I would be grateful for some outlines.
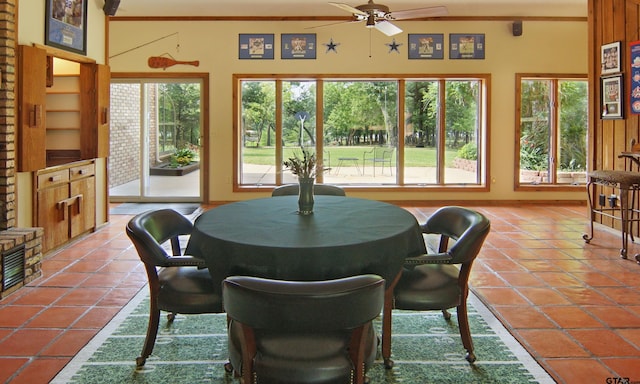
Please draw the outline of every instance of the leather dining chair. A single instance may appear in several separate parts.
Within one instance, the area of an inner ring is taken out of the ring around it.
[[[401,274],[393,293],[393,308],[397,309],[422,311],[431,310],[442,310],[445,319],[449,320],[451,316],[447,309],[456,308],[459,329],[463,345],[467,352],[466,359],[472,364],[476,359],[467,316],[468,281],[473,263],[480,251],[485,239],[490,231],[490,222],[484,215],[470,209],[454,206],[439,208],[421,227],[425,238],[436,236],[438,246],[435,250],[427,244],[427,254],[406,258]],[[383,344],[387,343],[388,353],[384,356],[385,367],[390,368],[394,365],[390,358],[390,350],[391,334],[386,334]],[[391,329],[391,304],[387,304],[384,315],[385,329]]]
[[[371,321],[380,314],[384,298],[384,279],[376,275],[359,275],[339,279],[323,281],[283,281],[244,276],[229,276],[223,283],[223,300],[228,319],[228,346],[231,365],[235,374],[241,376],[245,384],[258,383],[300,384],[305,383],[323,384],[334,383],[365,383],[365,372],[374,363],[377,347],[377,338]]]
[[[342,196],[346,196],[345,190],[338,186],[327,184],[314,184],[314,195],[325,195]],[[287,184],[280,186],[276,187],[272,192],[272,197],[278,196],[293,195],[299,195],[299,184]]]
[[[126,226],[126,232],[133,243],[145,267],[150,293],[150,307],[149,320],[146,337],[141,355],[135,359],[137,366],[143,366],[153,350],[158,330],[161,310],[169,312],[167,321],[172,322],[177,314],[222,313],[222,304],[220,294],[215,294],[213,281],[203,259],[181,254],[180,236],[191,234],[193,224],[185,217],[172,209],[162,209],[139,214],[132,218]],[[168,255],[164,245],[170,243],[172,255]]]

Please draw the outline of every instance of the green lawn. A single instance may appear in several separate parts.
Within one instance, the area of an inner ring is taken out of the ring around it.
[[[433,148],[423,148],[407,147],[405,150],[405,166],[410,167],[432,167],[436,165],[436,150]],[[356,158],[362,161],[364,152],[371,150],[372,146],[334,146],[325,148],[324,152],[325,164],[330,160],[332,165],[337,164],[338,159],[345,157]],[[250,164],[273,165],[275,156],[275,147],[245,147],[243,150],[243,158],[244,162]],[[445,156],[446,166],[450,166],[453,160],[456,156],[457,151],[453,150],[447,150]],[[294,152],[300,152],[299,147],[286,147],[284,150],[284,159],[292,157]],[[369,159],[370,154],[366,155]]]

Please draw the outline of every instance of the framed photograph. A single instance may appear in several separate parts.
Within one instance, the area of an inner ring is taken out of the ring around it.
[[[621,44],[618,40],[618,42],[609,43],[601,46],[601,74],[609,74],[616,73],[620,72],[621,50]]]
[[[640,41],[635,41],[630,43],[630,73],[631,78],[630,83],[629,97],[630,110],[632,114],[640,114]]]
[[[87,15],[87,6],[88,0],[46,0],[45,31],[45,44],[51,46],[59,48],[76,53],[86,55]]]
[[[409,59],[444,59],[444,34],[408,34],[408,43],[409,47],[408,54]]]
[[[485,34],[449,34],[449,59],[485,59]]]
[[[316,59],[316,34],[282,34],[281,39],[281,59]]]
[[[623,87],[622,74],[618,75],[601,78],[601,119],[623,119]]]
[[[239,34],[239,59],[274,59],[274,34]]]

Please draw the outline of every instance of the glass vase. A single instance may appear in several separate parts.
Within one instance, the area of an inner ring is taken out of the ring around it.
[[[315,178],[299,178],[299,190],[298,207],[299,205],[298,213],[302,215],[309,215],[313,213],[314,199],[314,186]]]

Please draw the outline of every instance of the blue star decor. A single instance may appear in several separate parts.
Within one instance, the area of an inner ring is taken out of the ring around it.
[[[326,48],[326,52],[324,53],[330,53],[328,52],[332,51],[335,53],[337,53],[337,47],[338,45],[339,47],[340,43],[334,43],[333,39],[331,37],[329,43],[325,43],[323,44]]]
[[[394,51],[399,54],[400,53],[398,48],[404,44],[401,43],[397,43],[394,38],[392,42],[393,43],[384,44],[389,47],[389,52],[387,53],[391,53],[393,51]]]

